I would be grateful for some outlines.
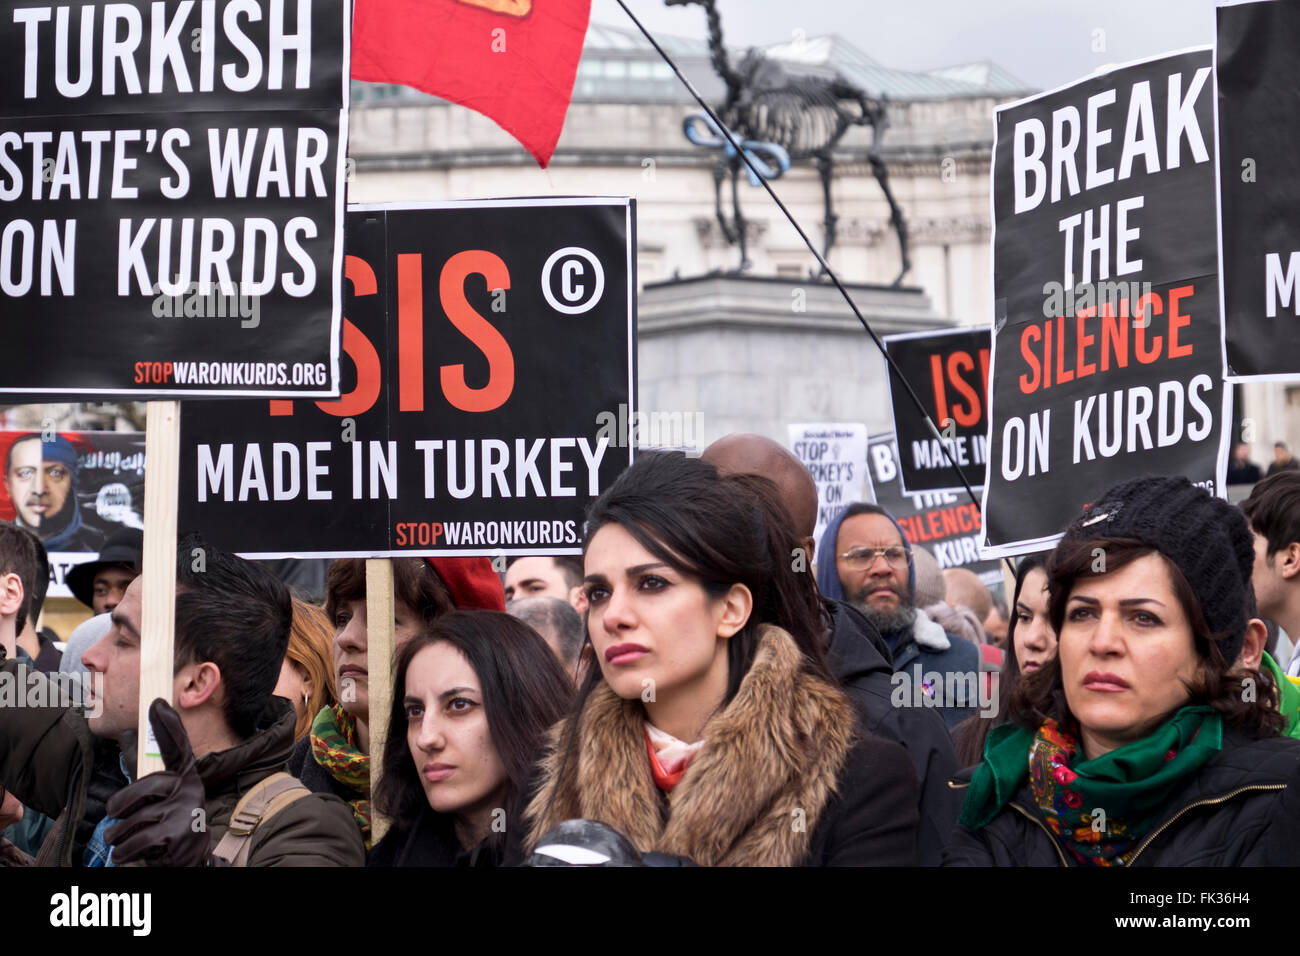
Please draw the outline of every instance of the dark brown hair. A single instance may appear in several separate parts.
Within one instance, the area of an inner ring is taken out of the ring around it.
[[[1237,666],[1235,661],[1226,659],[1220,646],[1223,641],[1240,635],[1211,634],[1197,596],[1177,565],[1147,543],[1132,538],[1101,538],[1063,543],[1050,557],[1047,567],[1049,582],[1049,614],[1059,640],[1073,586],[1077,579],[1097,573],[1111,573],[1148,554],[1158,554],[1169,573],[1172,587],[1190,626],[1200,667],[1197,676],[1189,686],[1190,704],[1209,705],[1221,714],[1225,724],[1255,738],[1277,736],[1285,722],[1277,709],[1277,690],[1269,674]],[[1034,730],[1050,717],[1062,723],[1073,720],[1064,694],[1059,654],[1033,674],[1022,676],[1011,697],[1010,720]],[[1248,679],[1260,689],[1254,700],[1244,701],[1241,689]],[[1105,556],[1105,572],[1092,571],[1098,550]],[[1246,591],[1247,617],[1254,617],[1253,593]]]
[[[720,598],[737,582],[747,587],[753,598],[752,612],[743,627],[727,641],[727,684],[723,707],[734,698],[757,653],[760,627],[772,623],[788,632],[802,653],[804,669],[834,687],[840,687],[827,662],[824,647],[828,619],[806,558],[798,571],[795,550],[804,546],[775,484],[764,477],[742,474],[721,476],[711,464],[675,451],[644,453],[589,507],[583,554],[600,528],[617,523],[649,552],[702,587],[711,598]],[[578,718],[590,694],[604,681],[600,666],[591,666],[579,691],[563,738],[559,743],[561,777],[575,768],[580,748]]]
[[[373,797],[375,808],[392,819],[397,829],[410,830],[428,804],[408,744],[404,697],[406,674],[415,655],[433,643],[448,642],[464,656],[479,679],[492,743],[509,777],[504,809],[511,820],[548,728],[565,714],[573,693],[572,683],[541,636],[529,626],[503,611],[455,611],[438,618],[403,646],[398,655],[381,776]],[[489,839],[499,844],[493,848],[500,858],[504,843],[495,832]]]
[[[456,609],[447,589],[429,562],[421,558],[395,558],[391,560],[394,580],[394,597],[421,616],[427,622]],[[339,610],[350,601],[364,601],[366,596],[365,559],[349,558],[333,561],[327,575],[325,609],[333,628]]]
[[[988,734],[993,728],[1009,721],[1012,705],[1012,695],[1022,675],[1015,652],[1015,633],[1019,616],[1017,609],[1025,580],[1031,571],[1045,569],[1044,557],[1035,554],[1024,557],[1017,565],[1014,592],[1010,604],[1008,629],[1002,668],[997,680],[998,708],[990,718],[979,712],[967,718],[952,729],[952,737],[960,767],[974,766],[982,761]]]

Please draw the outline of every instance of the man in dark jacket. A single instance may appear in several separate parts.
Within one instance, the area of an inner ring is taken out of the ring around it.
[[[910,546],[901,528],[883,508],[869,503],[854,503],[828,524],[817,552],[818,583],[826,597],[846,599],[880,631],[892,654],[893,668],[902,675],[895,688],[897,705],[936,708],[949,729],[975,712],[979,703],[981,658],[977,645],[947,633],[914,606],[915,575]]]
[[[289,596],[282,583],[256,566],[190,538],[178,547],[174,709],[156,700],[150,714],[168,769],[130,783],[135,767],[135,733],[139,695],[142,578],[134,580],[113,613],[111,630],[82,657],[92,676],[90,707],[60,706],[58,687],[48,689],[48,706],[5,707],[0,714],[0,783],[29,807],[59,819],[38,854],[37,864],[91,866],[132,862],[172,865],[217,864],[210,854],[227,831],[235,804],[251,789],[284,766],[293,746],[294,713],[288,702],[271,696],[287,644],[291,615]],[[248,865],[361,865],[365,857],[349,808],[331,795],[306,795],[265,818],[252,833]],[[25,688],[44,678],[13,659],[0,663],[0,675]],[[28,694],[26,703],[44,703],[38,695]]]
[[[842,601],[829,599],[824,602],[831,620],[827,649],[828,662],[857,708],[866,731],[906,747],[917,778],[919,802],[918,863],[937,866],[943,846],[961,810],[961,797],[947,785],[959,764],[945,725],[936,711],[925,707],[894,706],[895,683],[889,648],[876,629],[860,611]],[[758,435],[733,434],[712,443],[701,456],[723,473],[747,473],[764,475],[776,483],[798,531],[804,535],[805,562],[810,574],[815,565],[816,486],[806,468],[793,454],[774,441]]]

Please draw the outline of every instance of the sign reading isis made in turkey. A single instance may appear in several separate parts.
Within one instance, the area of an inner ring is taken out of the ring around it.
[[[971,489],[983,486],[987,447],[987,385],[990,356],[990,330],[986,327],[904,333],[883,338],[887,350],[905,381],[909,383],[925,409],[923,416],[897,375],[890,375],[890,395],[899,455],[901,489],[904,494]],[[940,435],[936,437],[926,421],[927,414]]]
[[[585,509],[631,461],[628,422],[634,421],[634,205],[625,199],[522,199],[424,205],[349,207],[346,229],[343,395],[335,401],[186,401],[182,422],[179,529],[199,531],[225,549],[258,557],[541,554],[579,553]]]
[[[1300,3],[1292,1],[1241,3],[1217,8],[1216,73],[1219,93],[1218,112],[1221,235],[1226,373],[1229,380],[1300,380],[1300,180],[1295,159],[1300,152],[1300,129],[1295,106],[1300,97],[1300,74],[1296,69],[1296,51],[1300,46]]]
[[[1212,58],[1208,47],[1131,64],[997,109],[992,170],[994,325],[987,478],[984,502],[984,555],[1001,557],[1051,547],[1082,507],[1119,481],[1149,474],[1181,474],[1218,495],[1223,491],[1224,398],[1216,239]]]
[[[37,3],[19,0],[0,9],[0,301],[6,354],[22,360],[3,363],[0,391],[32,395],[174,397],[182,395],[337,395],[345,160],[350,3],[345,0],[131,0],[124,2]]]

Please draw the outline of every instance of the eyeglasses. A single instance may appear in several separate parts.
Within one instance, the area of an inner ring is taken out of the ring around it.
[[[861,569],[869,567],[874,564],[877,558],[883,556],[888,564],[893,567],[900,568],[906,566],[911,553],[909,549],[897,546],[884,548],[856,547],[838,556],[848,567]]]

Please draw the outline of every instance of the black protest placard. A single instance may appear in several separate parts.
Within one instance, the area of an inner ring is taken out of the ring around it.
[[[6,363],[0,379],[3,392],[88,396],[266,395],[329,396],[337,393],[345,160],[350,4],[345,0],[133,0],[71,4],[8,4],[0,20],[0,256],[0,305],[7,319],[6,350],[25,361]]]
[[[986,396],[989,370],[991,333],[986,327],[908,333],[884,337],[884,344],[905,382],[909,383],[941,435],[937,439],[896,374],[890,374],[890,396],[900,461],[902,492],[908,494],[930,491],[965,490],[957,471],[973,489],[983,485],[987,448]]]
[[[628,423],[634,421],[634,208],[630,199],[528,199],[436,204],[417,207],[353,207],[347,217],[343,395],[335,401],[187,401],[182,426],[179,529],[196,530],[226,549],[258,557],[541,554],[579,553],[584,509],[631,462]]]
[[[998,109],[993,170],[994,331],[987,480],[984,499],[985,557],[1004,556],[1051,547],[1081,507],[1118,481],[1154,473],[1184,475],[1217,495],[1224,487],[1221,445],[1226,439],[1216,257],[1212,80],[1209,49],[1180,53],[1125,66]]]
[[[1216,74],[1218,90],[1218,147],[1220,182],[1220,240],[1226,377],[1230,380],[1300,380],[1300,180],[1295,171],[1295,158],[1300,152],[1300,128],[1296,122],[1296,104],[1300,97],[1300,76],[1295,67],[1296,50],[1300,47],[1300,4],[1293,2],[1254,2],[1217,7]]]
[[[926,548],[935,558],[940,568],[964,567],[976,572],[987,585],[994,586],[1002,581],[998,561],[981,559],[979,549],[982,524],[979,507],[965,492],[928,492],[916,494],[903,494],[899,483],[900,469],[897,445],[892,435],[882,434],[868,439],[868,468],[872,481],[876,503],[887,510],[899,522],[911,545]]]
[[[123,528],[142,529],[145,464],[145,435],[137,432],[55,432],[52,427],[41,430],[0,432],[0,453],[4,462],[4,479],[0,491],[0,520],[28,528],[40,537],[49,555],[51,584],[48,594],[55,597],[72,596],[64,583],[65,573],[78,563],[95,559],[105,541]]]

